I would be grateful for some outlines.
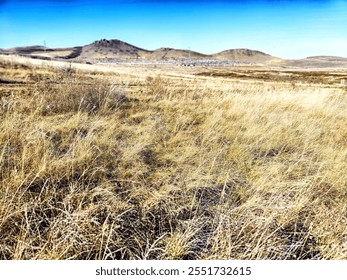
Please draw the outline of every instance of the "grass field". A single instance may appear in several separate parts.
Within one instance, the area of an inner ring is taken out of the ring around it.
[[[0,60],[0,259],[347,259],[347,90],[338,84],[347,72],[265,71],[246,69],[163,69],[119,66],[106,71],[91,68],[39,66]]]

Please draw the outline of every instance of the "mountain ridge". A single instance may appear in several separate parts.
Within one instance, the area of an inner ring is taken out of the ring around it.
[[[261,51],[244,48],[229,49],[211,54],[205,54],[193,50],[179,49],[168,47],[162,47],[152,50],[145,49],[117,39],[101,39],[86,45],[67,48],[48,48],[44,46],[36,45],[32,46],[8,48],[0,48],[0,54],[12,54],[28,56],[33,58],[46,59],[54,59],[93,63],[104,62],[109,62],[130,61],[134,60],[154,62],[163,61],[195,61],[200,60],[229,61],[238,63],[253,64],[259,64],[298,67],[347,67],[347,58],[321,55],[319,56],[312,56],[301,59],[284,59],[276,57]]]
[[[179,49],[168,47],[162,47],[152,50],[148,50],[128,43],[117,39],[101,39],[86,45],[67,48],[49,48],[37,45],[33,46],[19,47],[4,49],[0,49],[2,53],[35,56],[35,58],[43,57],[55,59],[75,59],[80,61],[117,60],[128,60],[132,59],[151,60],[157,61],[162,60],[202,59],[233,60],[246,62],[247,61],[253,62],[251,58],[255,58],[257,55],[257,60],[261,60],[260,57],[269,58],[273,56],[259,51],[244,48],[236,49],[229,49],[219,52],[211,54],[205,54],[193,50]]]

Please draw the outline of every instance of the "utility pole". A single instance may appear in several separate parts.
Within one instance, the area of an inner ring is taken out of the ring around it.
[[[46,54],[46,47],[47,49],[46,44],[46,40],[43,41],[44,47],[44,51]]]

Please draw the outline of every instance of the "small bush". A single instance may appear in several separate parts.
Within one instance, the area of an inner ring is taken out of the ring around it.
[[[38,108],[41,114],[46,115],[59,113],[74,112],[81,111],[90,114],[105,112],[110,109],[114,109],[130,101],[128,97],[123,92],[113,85],[108,82],[100,80],[90,83],[84,83],[80,81],[75,76],[67,77],[66,76],[57,84],[51,81],[44,81],[38,84],[35,96],[32,106],[34,108]]]

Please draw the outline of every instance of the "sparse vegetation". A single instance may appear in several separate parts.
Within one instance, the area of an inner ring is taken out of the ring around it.
[[[225,80],[217,77],[189,79],[162,75],[141,75],[125,78],[121,75],[25,67],[17,64],[3,64],[0,88],[0,259],[347,259],[347,96],[344,88],[247,81]]]

